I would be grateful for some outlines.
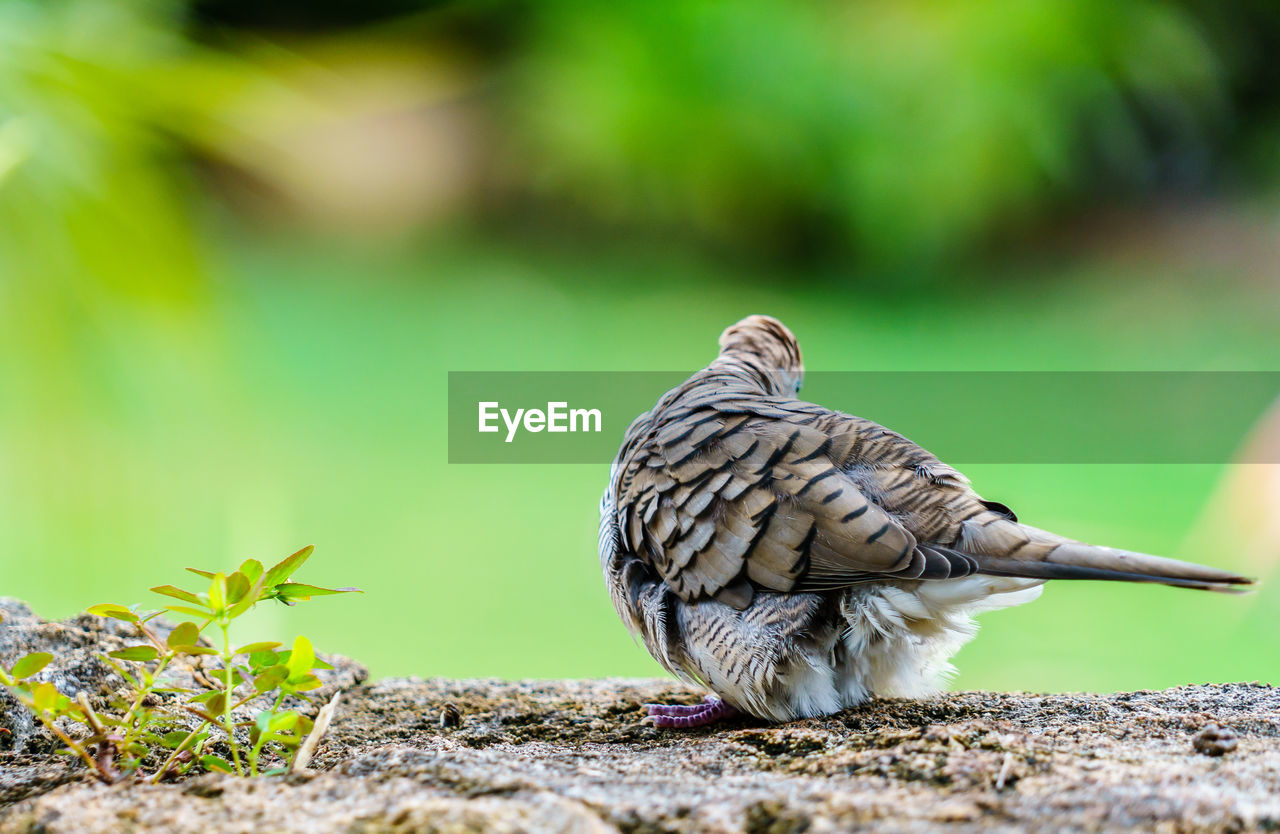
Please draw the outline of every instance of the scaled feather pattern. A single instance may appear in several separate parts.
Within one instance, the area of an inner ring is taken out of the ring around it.
[[[873,422],[798,399],[804,369],[798,341],[780,321],[752,315],[723,332],[717,359],[664,396],[628,428],[602,499],[599,548],[602,567],[617,613],[661,665],[682,679],[703,685],[719,696],[703,712],[720,718],[729,707],[772,722],[829,714],[877,696],[921,696],[938,690],[952,670],[948,660],[975,633],[974,614],[1034,600],[1046,579],[1111,579],[1215,590],[1234,590],[1251,580],[1218,569],[1127,551],[1084,544],[1023,524],[1007,506],[978,496],[964,475],[901,435]],[[697,718],[675,720],[657,707],[654,717],[661,726],[696,726]]]

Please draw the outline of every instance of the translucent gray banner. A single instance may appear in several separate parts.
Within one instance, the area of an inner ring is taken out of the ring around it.
[[[873,420],[914,440],[950,463],[1280,463],[1280,442],[1245,442],[1280,396],[1280,372],[813,372],[806,375],[802,399]],[[627,426],[669,389],[687,379],[689,372],[450,372],[448,387],[448,443],[449,463],[607,463],[612,460]]]

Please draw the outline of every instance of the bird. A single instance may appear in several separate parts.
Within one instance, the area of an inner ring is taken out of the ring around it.
[[[626,429],[600,504],[599,558],[613,606],[627,628],[666,670],[687,683],[711,690],[702,703],[690,705],[645,704],[645,721],[667,729],[688,729],[742,714],[774,723],[824,716],[882,697],[922,697],[936,693],[954,671],[949,659],[976,633],[974,614],[1032,602],[1049,579],[1120,580],[1226,592],[1245,590],[1253,579],[1198,564],[1080,542],[1024,524],[1007,505],[980,497],[966,476],[902,435],[872,421],[799,399],[804,370],[799,342],[789,329],[772,316],[751,315],[723,330],[715,360],[664,395]]]

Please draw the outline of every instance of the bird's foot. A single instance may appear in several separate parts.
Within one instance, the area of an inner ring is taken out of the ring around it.
[[[710,695],[705,698],[703,703],[694,705],[679,705],[645,704],[644,708],[647,715],[645,721],[653,723],[657,727],[667,729],[691,729],[705,726],[740,714],[739,710],[719,698]]]

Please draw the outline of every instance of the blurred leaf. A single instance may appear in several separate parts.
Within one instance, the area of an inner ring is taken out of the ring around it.
[[[299,599],[306,600],[314,596],[331,595],[345,593],[364,593],[359,588],[347,588],[331,589],[305,584],[291,582],[276,586],[276,591],[279,596],[288,599]]]
[[[268,731],[274,733],[292,730],[298,725],[300,716],[295,712],[289,711],[275,712],[269,716]]]
[[[137,622],[138,616],[126,607],[114,604],[98,604],[86,609],[88,614],[131,622]]]
[[[181,654],[192,655],[210,656],[219,654],[216,650],[210,647],[197,644],[180,644],[170,647],[175,651]]]
[[[212,754],[207,754],[200,757],[200,762],[207,771],[219,772],[228,774],[232,774],[236,771],[231,763],[222,758]]]
[[[287,682],[290,687],[299,691],[307,691],[318,688],[323,685],[319,678],[312,674],[299,674],[297,675],[291,675]]]
[[[184,621],[175,627],[171,632],[167,639],[167,645],[171,648],[176,648],[182,646],[193,646],[197,644],[199,639],[199,628],[194,622]]]
[[[307,560],[314,550],[314,545],[308,545],[283,560],[269,569],[266,573],[263,584],[267,587],[273,587],[285,581]]]
[[[233,605],[241,601],[250,588],[250,580],[242,573],[235,571],[226,578],[226,601]]]
[[[175,598],[192,604],[198,606],[203,606],[204,602],[195,594],[172,585],[163,585],[151,588],[153,592]]]
[[[233,619],[238,617],[259,601],[262,597],[264,585],[264,580],[261,576],[252,586],[244,591],[239,602],[232,606],[228,613],[228,617]]]
[[[256,560],[251,559],[243,562],[239,569],[241,573],[245,575],[251,583],[255,582],[262,577],[264,569],[262,564]]]
[[[61,695],[53,684],[45,682],[35,686],[31,695],[34,707],[37,711],[45,712],[57,709],[62,699]]]
[[[171,612],[204,619],[209,619],[213,616],[211,611],[207,609],[198,609],[186,606],[172,605],[168,605],[164,610]]]
[[[263,654],[280,646],[279,642],[267,641],[247,644],[236,649],[234,653],[236,655],[246,654],[251,656],[252,663],[252,655],[259,654]]]
[[[299,635],[294,642],[289,656],[285,662],[292,676],[307,673],[312,669],[315,661],[315,656],[313,648],[310,642],[305,636]]]
[[[265,650],[252,652],[249,656],[249,661],[252,668],[259,669],[275,665],[282,662],[280,654],[271,650]]]
[[[255,689],[260,692],[267,692],[276,688],[288,678],[290,674],[290,670],[285,665],[276,665],[267,669],[255,678],[254,683]]]
[[[227,606],[227,577],[221,573],[216,573],[210,583],[208,594],[210,600],[209,605],[214,612],[221,612],[225,610]]]
[[[121,660],[144,662],[154,660],[159,656],[159,652],[155,647],[147,645],[138,645],[107,653],[110,657]]]
[[[54,655],[43,652],[37,652],[25,655],[16,662],[11,671],[11,676],[16,679],[22,679],[27,678],[39,672],[52,661]]]

